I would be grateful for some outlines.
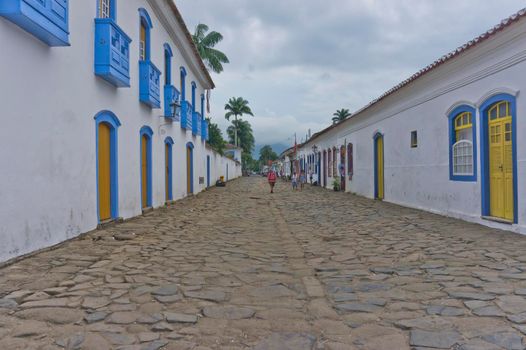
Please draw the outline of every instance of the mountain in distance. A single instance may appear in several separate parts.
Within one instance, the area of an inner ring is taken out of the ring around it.
[[[287,145],[280,143],[276,143],[274,144],[270,144],[270,145],[275,153],[276,152],[278,155],[285,150],[292,146],[293,145]],[[265,146],[265,144],[256,144],[252,155],[254,159],[259,159],[259,152],[261,148]]]

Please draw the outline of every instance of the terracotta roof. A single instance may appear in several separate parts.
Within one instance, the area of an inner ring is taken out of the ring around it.
[[[215,85],[206,66],[201,58],[196,46],[193,41],[192,36],[187,27],[181,14],[178,9],[173,0],[165,0],[169,5],[172,10],[175,17],[183,29],[183,30],[188,41],[192,48],[194,55],[199,63],[199,65],[202,70],[212,89],[215,88]]]
[[[436,60],[431,64],[420,70],[405,80],[390,89],[357,111],[349,118],[339,123],[331,125],[328,127],[312,135],[308,142],[322,135],[350,119],[354,116],[365,111],[382,100],[406,86],[443,64],[462,54],[473,47],[487,40],[506,28],[517,22],[524,17],[526,17],[526,8],[523,8],[514,14],[503,20],[498,24],[479,36]]]

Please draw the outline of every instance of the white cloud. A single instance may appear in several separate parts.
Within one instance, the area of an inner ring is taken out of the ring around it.
[[[314,132],[330,124],[332,112],[340,108],[358,109],[390,88],[439,57],[483,32],[525,5],[522,0],[501,0],[497,1],[455,0],[428,1],[416,0],[330,0],[326,1],[304,0],[178,0],[177,4],[191,31],[199,21],[208,24],[211,29],[221,32],[225,38],[217,47],[227,54],[231,62],[220,75],[212,74],[217,87],[212,94],[212,117],[224,130],[228,124],[224,117],[223,106],[231,96],[241,96],[248,99],[256,117],[247,117],[253,127],[258,144],[279,142],[291,144],[291,134],[305,135],[309,127]]]

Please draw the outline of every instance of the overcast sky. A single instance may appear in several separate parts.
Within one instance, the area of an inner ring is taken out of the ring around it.
[[[313,133],[329,125],[335,109],[345,108],[355,111],[439,57],[472,39],[523,7],[526,2],[517,0],[254,0],[176,0],[177,5],[192,33],[197,23],[205,23],[213,30],[221,32],[225,39],[216,47],[226,53],[230,60],[222,74],[211,74],[217,86],[212,92],[211,116],[224,130],[228,124],[224,117],[224,104],[231,96],[241,96],[249,101],[255,117],[247,117],[254,130],[257,144],[290,143],[293,133],[298,132],[298,142],[311,128]]]

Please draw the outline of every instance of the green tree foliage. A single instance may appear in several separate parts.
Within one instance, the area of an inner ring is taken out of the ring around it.
[[[192,37],[194,43],[201,57],[208,67],[210,69],[216,73],[221,73],[223,70],[223,63],[229,63],[227,56],[222,52],[213,47],[221,41],[222,41],[223,37],[219,32],[212,31],[207,34],[209,27],[204,24],[198,24]]]
[[[240,117],[246,114],[253,116],[253,113],[248,105],[250,103],[242,97],[231,97],[224,108],[227,112],[224,117],[229,121],[232,116],[234,116],[234,121],[232,121],[234,135],[232,143],[237,146],[243,147],[238,141],[238,131],[236,126],[238,121],[238,117]]]
[[[240,147],[242,150],[242,161],[243,169],[249,169],[251,164],[253,160],[251,155],[254,148],[255,142],[252,129],[250,123],[244,120],[233,120],[232,125],[227,128],[227,133],[230,143],[233,143],[236,136],[236,130]]]
[[[352,115],[352,113],[350,113],[348,109],[341,108],[343,109],[338,110],[334,113],[333,114],[333,119],[332,117],[333,124],[339,123],[340,122],[346,119]]]
[[[263,165],[268,165],[269,160],[270,161],[275,161],[278,157],[279,156],[275,153],[270,145],[264,145],[260,150],[259,154],[260,154],[259,158],[259,162]]]
[[[216,123],[212,123],[210,118],[207,118],[209,125],[209,140],[208,142],[211,147],[215,150],[222,155],[224,154],[224,150],[226,145],[226,142],[223,137],[222,133],[220,129]]]

